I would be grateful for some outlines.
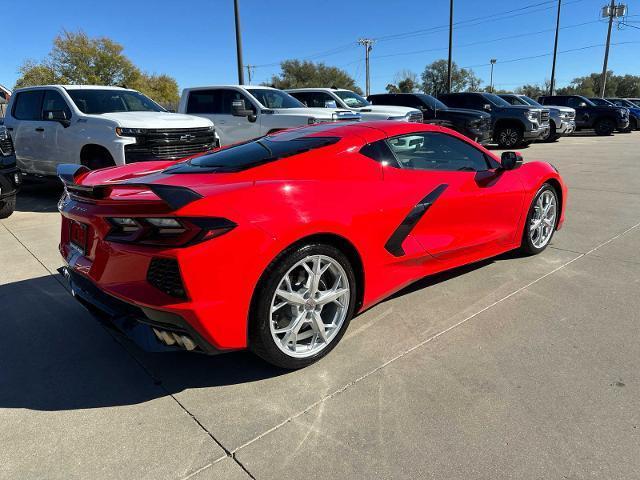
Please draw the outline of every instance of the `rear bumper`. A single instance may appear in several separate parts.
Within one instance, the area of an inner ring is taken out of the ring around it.
[[[149,352],[171,352],[188,350],[211,355],[221,352],[203,338],[184,318],[177,314],[136,305],[122,300],[106,293],[98,287],[90,280],[67,267],[61,267],[58,271],[62,274],[68,284],[73,297],[81,303],[97,319],[105,326],[123,335],[131,340],[143,350]],[[170,345],[160,340],[164,333],[168,334]],[[185,335],[193,344],[183,341]]]

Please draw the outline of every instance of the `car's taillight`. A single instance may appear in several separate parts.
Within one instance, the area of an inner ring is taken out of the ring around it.
[[[227,233],[238,225],[226,218],[189,218],[159,217],[106,217],[111,227],[106,240],[116,242],[158,246],[179,247],[190,245],[211,239]]]

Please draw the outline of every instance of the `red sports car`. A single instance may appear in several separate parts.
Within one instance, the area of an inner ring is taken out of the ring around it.
[[[62,269],[75,297],[107,323],[123,332],[147,350],[186,350],[210,353],[248,348],[273,364],[287,368],[301,368],[321,358],[337,345],[354,315],[422,277],[517,249],[529,255],[543,251],[563,221],[567,190],[555,167],[541,161],[523,164],[519,153],[505,152],[500,159],[479,145],[447,128],[401,122],[320,124],[281,132],[178,162],[147,162],[93,171],[77,165],[61,165],[58,172],[66,187],[58,208],[63,215],[60,251],[68,265]]]

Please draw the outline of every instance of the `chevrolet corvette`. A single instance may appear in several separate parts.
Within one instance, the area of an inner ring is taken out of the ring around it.
[[[66,188],[58,206],[62,216],[60,252],[66,263],[61,270],[70,285],[71,293],[106,325],[122,332],[147,351],[194,351],[209,354],[248,348],[270,363],[289,369],[305,367],[326,355],[340,342],[353,316],[423,277],[517,249],[527,256],[543,252],[563,222],[568,190],[555,167],[545,162],[523,162],[519,153],[507,151],[499,157],[458,133],[437,125],[386,122],[321,124],[280,132],[180,161],[150,161],[92,171],[80,165],[61,165],[57,171]]]

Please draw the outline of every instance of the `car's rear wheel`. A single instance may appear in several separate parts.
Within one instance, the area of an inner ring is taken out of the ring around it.
[[[16,200],[16,195],[11,195],[13,196],[8,197],[3,200],[0,200],[0,219],[8,218],[15,210]]]
[[[556,228],[559,209],[558,195],[554,187],[546,182],[539,190],[533,200],[528,213],[521,242],[521,250],[524,254],[531,255],[537,254],[543,251],[548,245],[552,238]]]
[[[507,126],[505,127],[498,127],[496,134],[496,140],[498,144],[501,148],[515,148],[519,146],[522,142],[523,138],[523,133],[521,128],[514,126]]]
[[[615,124],[610,118],[604,118],[597,121],[594,128],[596,134],[602,136],[606,136],[610,135],[614,132],[615,128]]]
[[[283,252],[268,268],[257,288],[250,321],[250,348],[258,355],[267,361],[282,368],[297,369],[313,363],[328,354],[342,338],[354,312],[356,300],[356,288],[354,271],[347,257],[334,246],[322,244],[310,244]]]

